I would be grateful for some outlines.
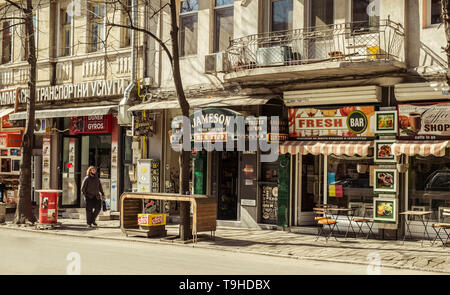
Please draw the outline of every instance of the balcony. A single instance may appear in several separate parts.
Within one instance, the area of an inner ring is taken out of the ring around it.
[[[261,82],[278,80],[283,81],[294,79],[312,79],[351,75],[369,75],[399,71],[406,68],[403,61],[404,31],[402,25],[388,20],[381,20],[377,26],[370,26],[365,22],[357,22],[337,24],[328,26],[264,33],[247,36],[229,41],[230,45],[226,52],[229,64],[225,80],[233,82]]]

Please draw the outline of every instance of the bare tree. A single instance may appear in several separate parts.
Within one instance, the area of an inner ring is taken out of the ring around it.
[[[125,0],[109,0],[108,3],[120,10],[128,12],[128,17],[130,20],[127,24],[121,23],[117,23],[113,20],[107,20],[107,26],[111,27],[119,27],[132,30],[137,32],[141,32],[153,39],[159,44],[167,56],[170,62],[176,94],[181,109],[183,117],[189,117],[189,111],[190,107],[185,95],[180,69],[179,44],[179,31],[177,19],[177,6],[175,0],[170,0],[156,9],[152,15],[149,16],[143,15],[149,19],[155,17],[167,7],[170,9],[170,42],[171,46],[169,46],[159,37],[147,28],[139,24],[133,17],[130,12],[131,10],[127,5]],[[186,194],[189,190],[190,173],[189,175],[190,151],[181,151],[179,157],[180,173],[179,190],[181,194]],[[180,217],[181,221],[180,232],[180,239],[187,240],[191,238],[190,213],[190,204],[187,202],[180,202]],[[150,3],[146,0],[145,6]],[[184,128],[190,128],[190,126],[184,126]]]
[[[27,0],[24,2],[5,0],[6,4],[1,8],[4,20],[19,20],[10,26],[14,26],[25,25],[25,32],[24,36],[27,55],[27,60],[29,67],[28,96],[26,108],[27,115],[25,129],[21,146],[22,160],[20,169],[19,186],[19,191],[16,211],[14,221],[15,224],[24,224],[28,222],[32,224],[36,223],[36,218],[33,214],[31,200],[31,165],[32,151],[34,143],[35,99],[36,101],[36,57],[35,34],[33,19],[33,14],[34,10],[32,0]],[[12,18],[7,16],[10,11],[18,11],[20,15]]]
[[[449,7],[449,0],[441,0],[441,20],[444,25],[444,30],[446,37],[447,43],[445,47],[443,47],[447,56],[447,64],[450,65],[450,25],[449,20],[450,22]],[[446,76],[447,84],[450,85],[450,79],[449,70],[447,67]]]

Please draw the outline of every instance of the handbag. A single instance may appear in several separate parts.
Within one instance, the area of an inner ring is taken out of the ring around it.
[[[103,199],[102,202],[102,211],[107,211],[106,203]]]

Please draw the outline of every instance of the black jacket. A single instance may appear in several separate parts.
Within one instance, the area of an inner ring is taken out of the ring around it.
[[[94,198],[101,199],[100,194],[100,192],[103,197],[104,193],[101,185],[100,180],[97,176],[86,176],[83,181],[81,186],[81,190],[85,197],[85,198],[92,199]]]

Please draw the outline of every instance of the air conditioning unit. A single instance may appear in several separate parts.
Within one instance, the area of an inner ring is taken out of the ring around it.
[[[35,122],[34,134],[50,134],[52,130],[53,126],[53,120],[51,119],[36,119]]]
[[[227,53],[223,52],[207,55],[205,57],[205,73],[227,72],[229,69],[228,65],[229,65]]]
[[[258,48],[256,54],[256,60],[258,65],[263,66],[269,66],[284,65],[285,63],[291,55],[292,50],[290,46],[275,46],[273,47],[266,47]]]

